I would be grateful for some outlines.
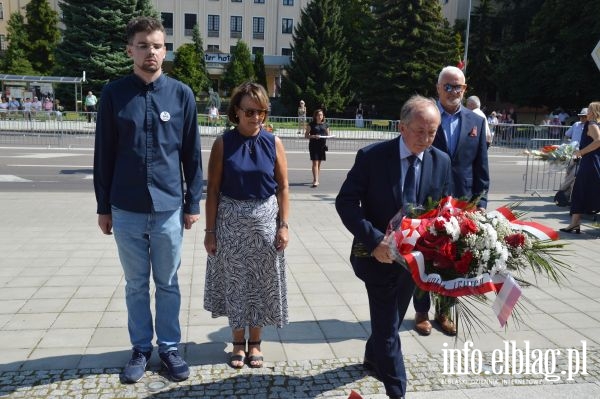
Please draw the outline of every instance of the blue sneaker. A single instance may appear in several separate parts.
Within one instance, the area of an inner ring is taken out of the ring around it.
[[[173,350],[168,352],[160,353],[159,355],[161,359],[163,366],[167,369],[171,379],[174,381],[181,381],[186,380],[189,376],[190,372],[188,366],[179,353],[178,350]]]
[[[141,352],[134,349],[132,356],[130,360],[126,365],[124,369],[122,374],[122,378],[125,383],[135,383],[139,381],[143,376],[145,372],[147,364],[151,356],[151,352]]]

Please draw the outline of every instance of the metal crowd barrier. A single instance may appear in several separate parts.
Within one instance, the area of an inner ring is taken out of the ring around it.
[[[539,196],[543,192],[551,192],[559,190],[567,174],[567,165],[561,165],[542,160],[527,152],[527,157],[525,173],[523,177],[524,181],[524,192]],[[564,141],[560,139],[538,138],[536,139],[531,139],[528,145],[528,149],[539,149],[547,145],[560,145]]]
[[[32,145],[52,147],[93,147],[95,124],[95,114],[68,111],[59,115],[54,112],[39,112],[30,120],[22,115],[10,116],[0,115],[0,144],[25,145]],[[362,120],[327,118],[331,133],[335,137],[328,140],[329,151],[354,151],[370,143],[393,138],[398,135],[398,121],[382,119],[366,119]],[[520,124],[516,125],[498,124],[490,126],[495,135],[490,151],[494,153],[517,153],[528,148],[534,140],[554,140],[562,138],[568,126],[541,126]],[[305,124],[296,117],[269,116],[267,126],[284,141],[287,151],[307,151],[308,142],[304,137]],[[215,121],[209,119],[207,114],[200,114],[198,120],[203,145],[210,147],[215,138],[227,128],[226,118],[222,115]]]

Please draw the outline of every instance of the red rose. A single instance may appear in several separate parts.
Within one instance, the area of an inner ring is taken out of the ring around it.
[[[445,231],[445,227],[446,220],[441,219],[437,218],[434,222],[433,224],[436,231]]]
[[[469,270],[470,266],[471,263],[473,259],[473,254],[469,251],[467,251],[462,254],[462,258],[456,261],[454,266],[456,271],[461,274],[467,274]]]
[[[461,221],[460,225],[461,231],[461,236],[464,236],[471,233],[472,234],[477,233],[479,229],[478,228],[476,222],[468,218],[463,218]]]
[[[511,247],[523,247],[525,243],[525,235],[521,233],[516,233],[505,237],[505,242]]]
[[[415,245],[415,249],[423,253],[425,260],[437,263],[439,268],[447,268],[452,266],[456,251],[455,245],[450,242],[450,238],[446,236],[435,236],[431,234],[427,234],[419,239]]]

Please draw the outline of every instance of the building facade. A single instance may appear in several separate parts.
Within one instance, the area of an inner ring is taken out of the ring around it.
[[[280,86],[283,69],[289,64],[294,27],[299,23],[302,11],[311,0],[152,0],[153,5],[160,14],[166,30],[167,64],[164,68],[169,68],[168,62],[173,60],[173,52],[183,44],[192,42],[192,34],[195,24],[199,26],[205,49],[207,69],[215,90],[220,90],[220,79],[229,61],[232,48],[242,39],[254,54],[261,52],[264,57],[269,95],[276,95]],[[0,0],[0,48],[5,49],[7,45],[6,38],[7,24],[11,14],[15,12],[25,13],[25,7],[30,0]],[[444,15],[452,24],[457,18],[466,19],[470,0],[440,0]],[[51,7],[60,13],[59,0],[47,0]],[[472,0],[473,7],[479,4],[479,0]],[[74,71],[73,75],[79,75],[81,71]]]

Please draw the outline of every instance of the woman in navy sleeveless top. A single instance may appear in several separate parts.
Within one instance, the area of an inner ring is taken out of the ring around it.
[[[263,359],[260,347],[262,326],[273,325],[280,328],[288,322],[286,265],[284,254],[288,241],[288,225],[289,199],[286,156],[281,140],[261,127],[266,120],[269,103],[267,93],[263,87],[254,83],[244,83],[234,90],[228,110],[228,119],[237,126],[226,132],[214,142],[209,159],[206,204],[206,231],[204,243],[208,254],[205,287],[204,308],[212,313],[213,317],[227,316],[232,329],[233,345],[229,365],[234,368],[242,368],[246,362],[253,368],[262,367]]]
[[[600,102],[591,102],[588,107],[587,121],[581,136],[580,150],[575,152],[576,157],[581,158],[572,191],[570,215],[571,213],[571,221],[568,227],[559,230],[570,233],[580,233],[581,218],[582,214],[594,214],[600,212],[600,106]]]

